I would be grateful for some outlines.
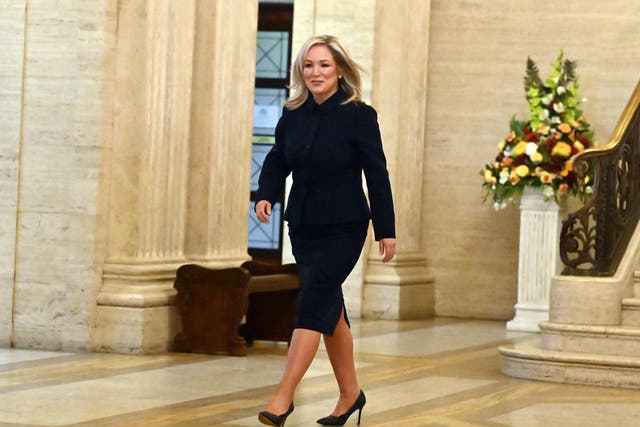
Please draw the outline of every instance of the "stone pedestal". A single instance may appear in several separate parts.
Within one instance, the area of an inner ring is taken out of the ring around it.
[[[514,318],[507,323],[507,330],[518,331],[539,332],[538,323],[549,319],[549,293],[552,277],[557,274],[560,263],[559,259],[558,248],[560,226],[559,207],[555,201],[545,201],[545,196],[538,190],[526,188],[521,200],[518,284],[518,300],[515,306],[516,314]]]
[[[376,3],[376,44],[374,54],[374,69],[372,91],[372,104],[377,109],[393,192],[396,217],[397,255],[391,262],[384,264],[380,261],[377,242],[371,243],[364,280],[363,317],[393,319],[426,318],[434,313],[434,288],[432,276],[427,266],[426,252],[422,238],[423,171],[426,125],[427,79],[430,11],[431,2],[422,0],[408,0],[400,7],[393,0],[383,0]]]

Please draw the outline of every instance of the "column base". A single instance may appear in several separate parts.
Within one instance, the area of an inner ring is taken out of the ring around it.
[[[368,319],[407,320],[428,318],[434,316],[434,286],[431,282],[427,284],[389,285],[367,284],[364,289],[362,309],[362,317]]]
[[[147,307],[132,307],[98,306],[96,314],[96,325],[93,340],[93,350],[100,352],[146,354],[167,352],[172,348],[174,336],[181,330],[179,316],[177,308],[173,306]]]
[[[382,262],[376,252],[372,249],[372,254],[369,258],[364,283],[362,307],[362,318],[399,320],[418,319],[433,317],[435,304],[435,288],[433,282],[433,277],[426,265],[426,260],[423,254],[415,252],[409,253],[397,253],[393,260],[386,264]]]
[[[540,332],[538,324],[542,321],[549,321],[549,307],[544,305],[520,304],[515,304],[516,314],[514,318],[506,323],[506,329],[509,331],[534,332]]]

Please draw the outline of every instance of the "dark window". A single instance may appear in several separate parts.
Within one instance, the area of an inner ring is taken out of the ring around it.
[[[288,95],[287,85],[290,78],[290,67],[293,14],[293,4],[273,3],[259,3],[259,10],[256,61],[256,71],[251,173],[252,171],[249,225],[249,253],[254,259],[274,263],[280,263],[282,252],[283,222],[282,217],[283,198],[273,207],[270,224],[263,224],[258,221],[253,209],[255,202],[255,193],[263,160],[274,142],[275,125],[281,114],[283,104]]]

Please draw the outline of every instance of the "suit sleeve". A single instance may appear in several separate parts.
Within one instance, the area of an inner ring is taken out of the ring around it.
[[[290,169],[287,165],[284,154],[284,110],[283,114],[279,120],[275,130],[275,143],[266,156],[264,160],[258,183],[258,189],[256,193],[256,201],[267,200],[273,205],[278,201],[286,178],[290,174]]]
[[[393,201],[389,177],[376,112],[372,107],[362,103],[358,108],[357,132],[356,137],[359,153],[367,184],[375,237],[376,241],[386,238],[395,238],[395,218]]]

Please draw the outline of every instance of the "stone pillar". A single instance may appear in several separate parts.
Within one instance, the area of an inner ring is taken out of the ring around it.
[[[295,0],[292,48],[292,54],[294,59],[302,45],[310,36],[321,34],[330,34],[339,38],[359,65],[366,71],[361,74],[362,88],[362,96],[366,102],[370,102],[371,96],[371,71],[373,67],[373,51],[374,47],[376,0],[324,0],[320,2],[313,0]],[[361,318],[364,260],[368,249],[365,245],[362,256],[343,285],[343,292],[348,313],[350,318]],[[292,254],[287,231],[285,227],[283,247],[283,262],[295,262]],[[287,184],[287,195],[291,184],[290,179]]]
[[[194,61],[189,170],[189,192],[187,216],[187,236],[186,253],[188,258],[199,264],[214,268],[237,266],[249,259],[247,249],[251,162],[251,151],[257,34],[258,0],[233,1],[221,0],[197,2]]]
[[[428,47],[429,43],[430,1],[420,0],[378,0],[376,14],[376,39],[373,70],[372,103],[378,112],[384,146],[387,157],[394,197],[396,216],[396,229],[398,245],[396,257],[386,265],[381,262],[377,243],[371,245],[364,282],[363,316],[370,318],[401,319],[424,318],[434,314],[434,288],[432,276],[427,266],[425,250],[421,237],[423,167],[426,125]]]
[[[507,330],[518,331],[539,332],[538,322],[549,320],[549,293],[552,277],[560,272],[559,249],[558,245],[561,225],[558,204],[554,201],[545,202],[545,196],[538,190],[526,188],[520,203],[520,229],[519,252],[518,285],[518,298],[515,306],[516,314],[514,318],[507,323]]]
[[[252,116],[257,20],[257,1],[230,2],[223,0],[207,1],[132,0],[119,3],[114,132],[111,157],[108,254],[103,271],[103,285],[99,294],[93,348],[103,351],[150,353],[169,349],[179,328],[173,285],[176,269],[183,264],[193,262],[211,267],[238,265],[248,258],[247,245]]]
[[[189,124],[195,13],[195,0],[180,1],[132,0],[119,3],[115,81],[115,96],[108,221],[109,226],[107,257],[103,269],[103,285],[97,298],[96,330],[93,347],[101,351],[130,352],[151,352],[167,350],[177,328],[173,284],[176,269],[186,262],[184,251],[188,173]]]

